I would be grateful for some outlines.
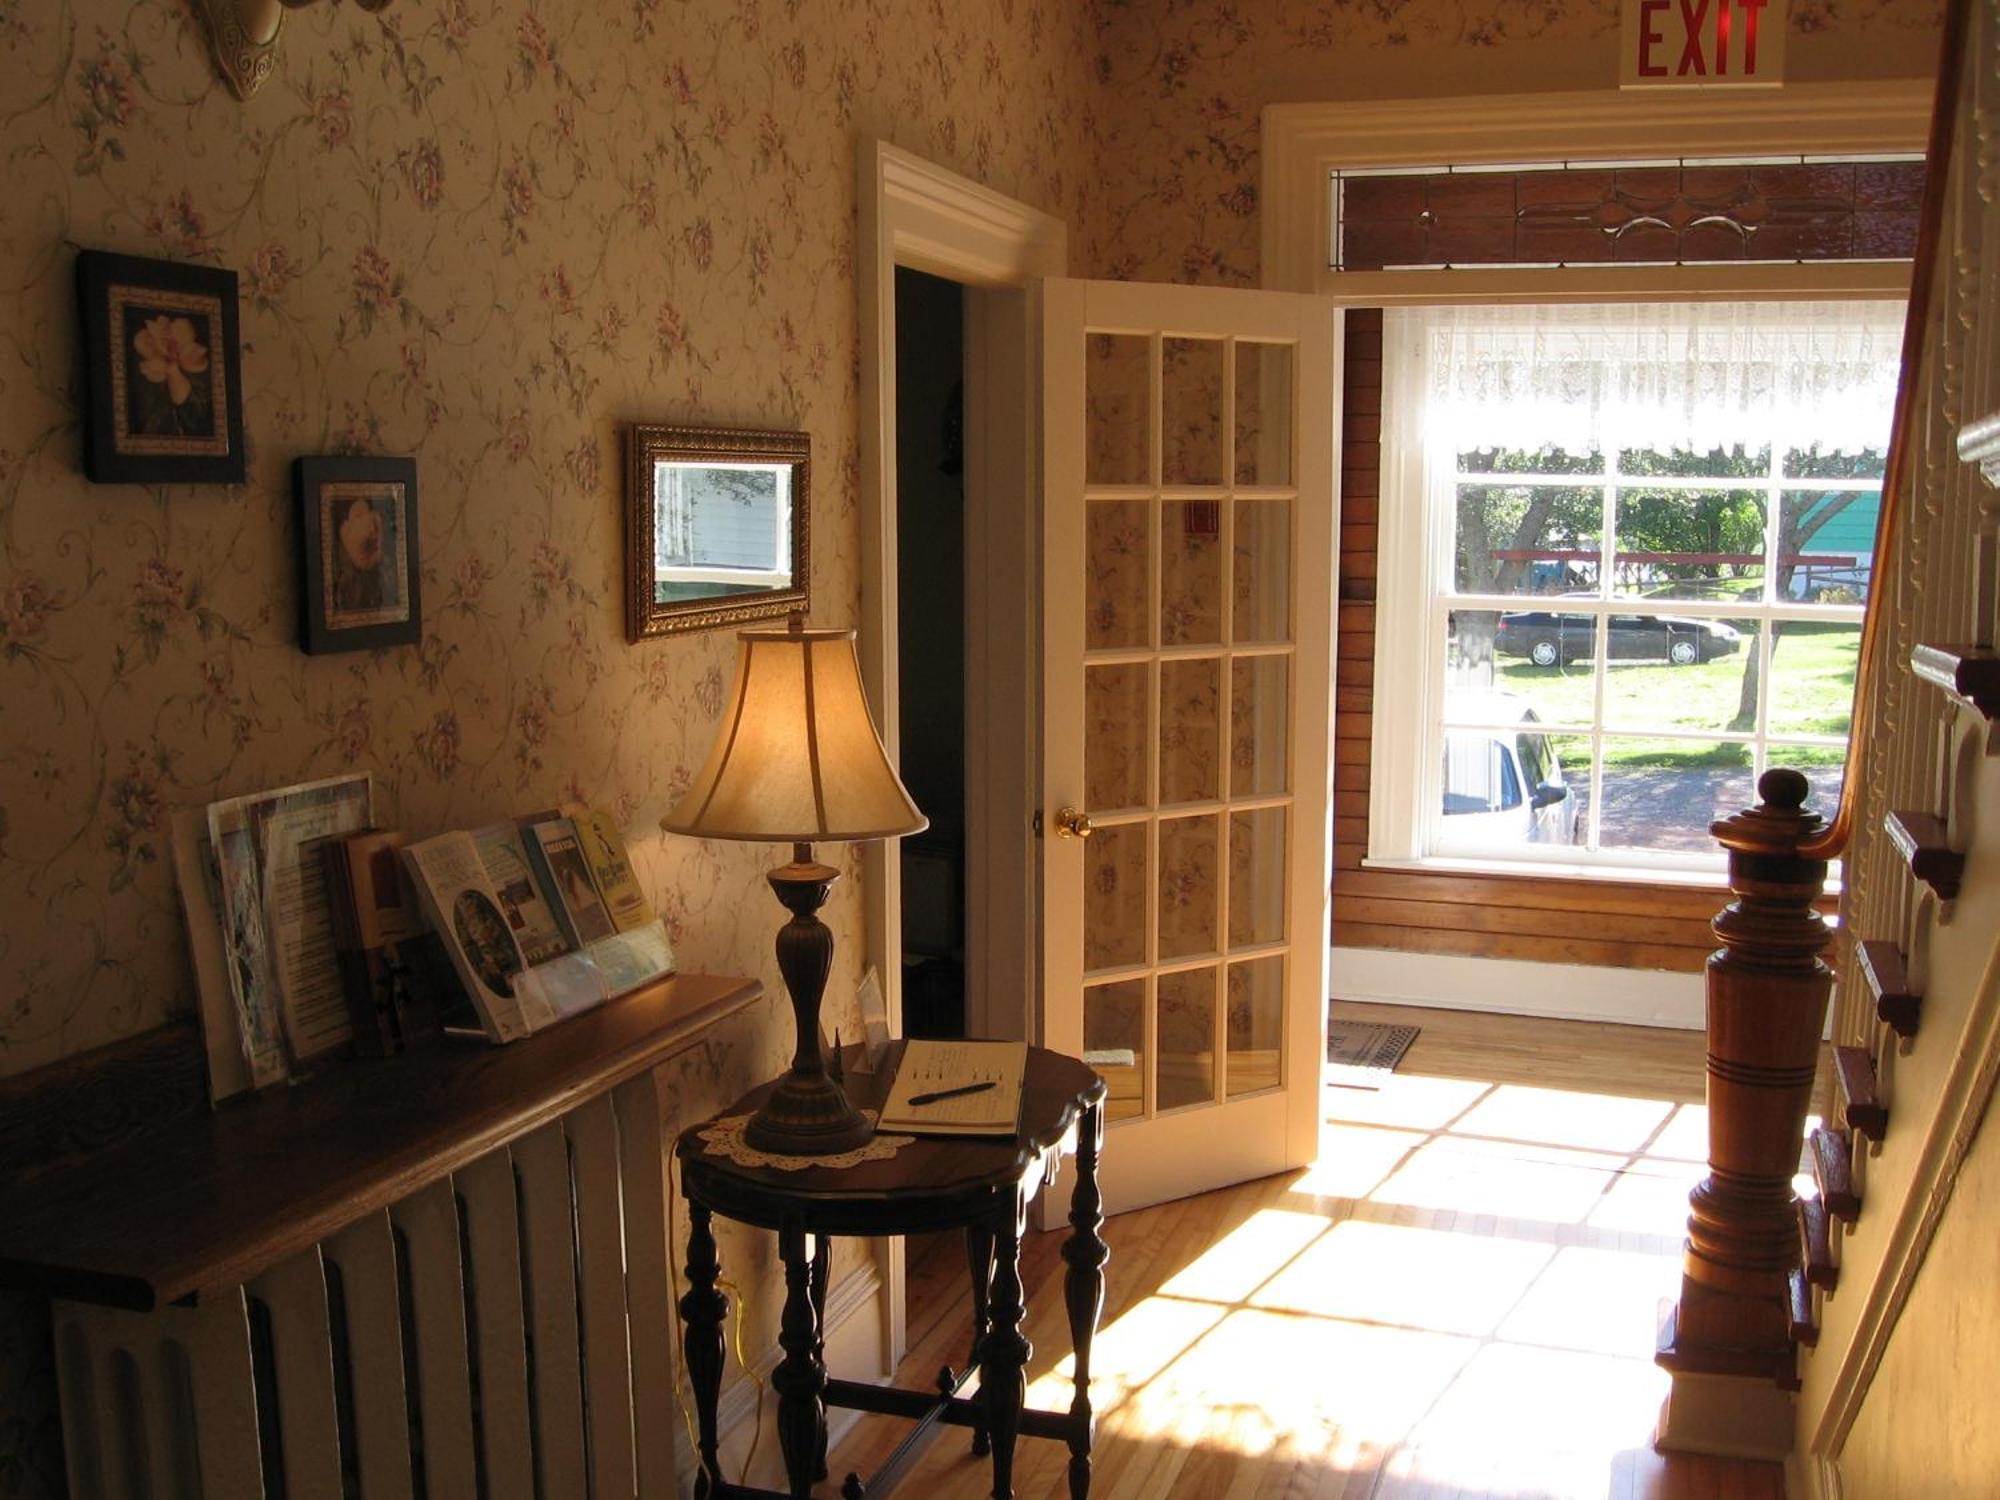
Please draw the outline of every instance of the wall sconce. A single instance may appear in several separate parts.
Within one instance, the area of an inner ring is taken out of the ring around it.
[[[198,0],[198,8],[206,23],[218,65],[232,92],[241,100],[248,100],[267,79],[275,67],[276,46],[286,10],[311,5],[315,0]],[[371,12],[383,10],[392,0],[353,0],[360,7]]]

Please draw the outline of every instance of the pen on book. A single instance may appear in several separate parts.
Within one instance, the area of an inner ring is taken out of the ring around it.
[[[985,1081],[943,1090],[913,1095],[908,1102],[910,1106],[916,1106],[929,1104],[994,1089],[998,1085],[992,1081]]]

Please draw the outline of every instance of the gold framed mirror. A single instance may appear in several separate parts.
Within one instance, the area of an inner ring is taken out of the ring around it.
[[[808,611],[809,595],[810,436],[802,432],[637,424],[627,430],[627,617],[628,641],[726,626]]]

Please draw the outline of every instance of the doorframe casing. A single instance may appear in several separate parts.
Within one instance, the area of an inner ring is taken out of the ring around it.
[[[1039,556],[1040,472],[1037,284],[1067,271],[1068,233],[1063,221],[878,139],[862,138],[857,147],[857,270],[860,350],[861,584],[857,643],[865,686],[892,762],[900,760],[895,279],[898,267],[920,270],[966,287],[965,340],[967,723],[972,726],[1018,724],[1020,736],[967,732],[967,952],[982,956],[982,972],[967,972],[969,1027],[989,1033],[1013,1011],[1003,997],[1013,991],[1022,1025],[1033,1015],[1036,946],[1029,942],[1036,872],[1026,820],[1034,808]],[[863,845],[864,963],[876,968],[893,1030],[901,1027],[900,865],[893,842]],[[885,1238],[878,1249],[885,1286],[885,1331],[893,1368],[908,1347],[902,1240]]]

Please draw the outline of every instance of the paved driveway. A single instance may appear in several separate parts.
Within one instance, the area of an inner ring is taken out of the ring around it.
[[[1755,804],[1753,780],[1747,770],[1705,768],[1688,770],[1607,768],[1603,777],[1605,798],[1600,834],[1602,847],[1643,847],[1692,852],[1712,851],[1716,847],[1708,828],[1711,821]],[[1836,767],[1817,767],[1806,770],[1813,789],[1806,807],[1830,818],[1837,804],[1843,770]]]

